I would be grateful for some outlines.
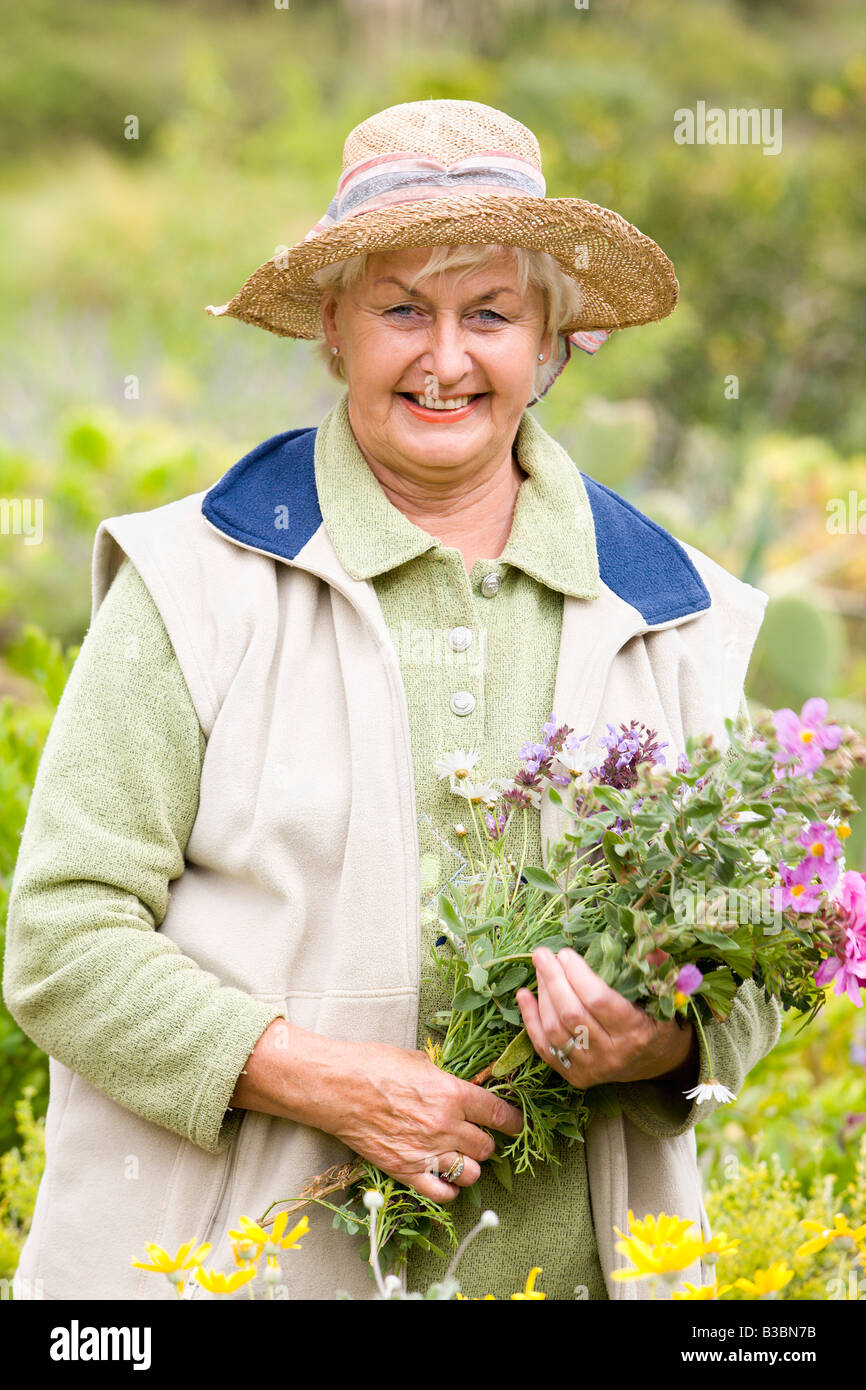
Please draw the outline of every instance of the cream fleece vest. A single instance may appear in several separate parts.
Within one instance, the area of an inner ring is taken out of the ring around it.
[[[352,579],[340,565],[317,508],[314,468],[315,428],[276,435],[233,466],[214,487],[158,508],[103,520],[93,543],[92,610],[94,616],[125,554],[136,566],[161,613],[207,739],[197,815],[160,931],[221,981],[274,1004],[293,1024],[332,1036],[415,1048],[420,969],[419,870],[408,715],[399,665],[371,582]],[[293,1196],[307,1178],[351,1154],[337,1139],[305,1126],[249,1111],[231,1148],[216,1155],[134,1115],[52,1059],[45,1201],[40,1205],[19,1271],[21,1281],[41,1279],[45,1297],[174,1299],[169,1284],[129,1266],[148,1240],[173,1251],[189,1239],[214,1242],[208,1264],[233,1268],[227,1229],[242,1213],[257,1219],[274,1200]],[[557,717],[597,741],[608,723],[643,719],[678,754],[690,733],[709,732],[725,747],[724,718],[734,717],[768,597],[658,526],[617,495],[581,473],[592,509],[602,584],[598,599],[565,598],[554,708]],[[594,1120],[586,1139],[594,1226],[604,1272],[621,1266],[612,1226],[626,1227],[627,1212],[668,1211],[706,1226],[692,1130],[677,1139],[653,1139],[619,1116]],[[329,1213],[313,1207],[303,1251],[283,1260],[290,1298],[332,1299],[338,1289],[368,1299],[373,1288],[353,1240],[332,1228]],[[139,1178],[118,1190],[117,1167],[128,1154],[137,1155]],[[561,811],[543,803],[542,842],[559,834]],[[610,1298],[637,1298],[635,1284],[608,1281]],[[78,1260],[81,1274],[73,1290],[67,1274]],[[713,1277],[694,1266],[684,1278]]]

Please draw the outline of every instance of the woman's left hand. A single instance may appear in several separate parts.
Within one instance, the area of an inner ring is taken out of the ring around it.
[[[599,1083],[663,1078],[694,1085],[697,1079],[698,1048],[693,1026],[655,1020],[602,981],[575,950],[565,946],[556,954],[547,948],[540,948],[532,954],[538,981],[538,998],[527,988],[518,989],[516,997],[528,1035],[539,1057],[581,1091]],[[561,1048],[576,1035],[577,1041],[568,1056],[569,1068],[551,1053],[551,1046]]]

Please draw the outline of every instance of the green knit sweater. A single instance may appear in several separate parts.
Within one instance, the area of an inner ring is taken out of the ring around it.
[[[159,612],[135,568],[125,560],[91,626],[51,728],[31,801],[27,839],[15,869],[6,977],[16,979],[16,1016],[39,1045],[132,1111],[214,1149],[230,1141],[237,1125],[228,1100],[253,1044],[276,1012],[236,990],[218,990],[199,968],[157,933],[197,810],[205,739]],[[461,842],[453,831],[464,807],[434,770],[434,760],[457,747],[479,747],[476,775],[487,778],[513,774],[523,742],[537,738],[552,706],[564,593],[592,598],[599,580],[592,529],[562,526],[562,517],[585,518],[588,502],[574,465],[525,412],[516,440],[517,457],[525,474],[503,555],[477,561],[468,576],[461,554],[414,525],[390,502],[367,466],[349,427],[345,395],[324,420],[316,470],[323,521],[347,572],[373,582],[398,656],[406,691],[416,788],[422,876],[422,960],[418,1047],[438,1035],[431,1016],[447,1004],[434,962],[437,892],[462,866]],[[583,1145],[560,1143],[560,1165],[517,1177],[510,1193],[485,1168],[473,1194],[465,1188],[451,1206],[460,1236],[477,1220],[479,1205],[497,1210],[501,1228],[476,1239],[460,1266],[465,1295],[505,1297],[522,1287],[531,1265],[543,1267],[538,1285],[550,1298],[607,1297],[593,1232]],[[700,1080],[712,1074],[736,1090],[742,1085],[745,1058],[763,1054],[777,1039],[777,1015],[755,997],[749,1014],[754,1037],[720,1024],[707,1030],[711,1056],[701,1053]],[[716,1107],[690,1105],[671,1086],[647,1081],[616,1087],[626,1113],[644,1131],[662,1136],[683,1133]],[[412,1252],[408,1286],[425,1287],[445,1269],[439,1257]],[[532,817],[528,862],[542,862],[538,812]],[[481,582],[495,572],[500,585]]]

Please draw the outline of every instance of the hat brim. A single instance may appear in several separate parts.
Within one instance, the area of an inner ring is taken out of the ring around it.
[[[209,314],[236,318],[281,336],[311,339],[322,337],[320,310],[321,292],[312,274],[327,264],[365,253],[444,244],[501,244],[549,252],[584,291],[581,315],[560,328],[565,334],[582,329],[616,329],[653,322],[670,315],[678,300],[678,284],[671,261],[656,243],[614,211],[578,198],[549,198],[493,193],[435,197],[388,205],[346,219],[268,259],[251,274],[232,299],[222,306],[206,306]]]

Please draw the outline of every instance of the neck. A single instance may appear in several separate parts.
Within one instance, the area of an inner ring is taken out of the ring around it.
[[[437,538],[446,546],[460,549],[469,571],[477,558],[496,558],[502,553],[510,533],[519,488],[528,475],[518,462],[513,448],[495,467],[486,469],[467,482],[444,492],[429,491],[365,456],[369,466],[389,500],[413,523]]]

